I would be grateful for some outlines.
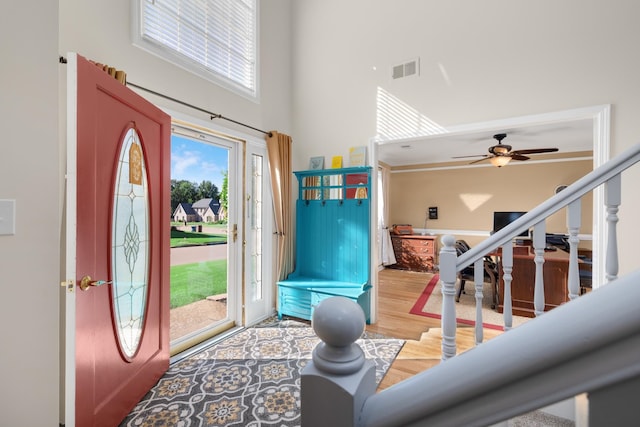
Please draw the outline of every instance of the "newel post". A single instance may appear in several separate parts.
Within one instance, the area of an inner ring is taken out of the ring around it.
[[[312,326],[316,334],[322,341],[313,349],[312,360],[302,369],[301,380],[301,427],[350,427],[357,426],[362,408],[367,398],[376,393],[375,364],[365,358],[363,350],[355,342],[362,334],[365,328],[365,315],[359,305],[345,297],[332,297],[322,301],[315,309],[312,318]]]

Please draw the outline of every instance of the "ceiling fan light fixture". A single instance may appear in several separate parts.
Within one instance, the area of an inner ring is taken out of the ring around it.
[[[500,145],[492,147],[492,150],[491,150],[493,154],[503,155],[508,153],[511,149],[511,146],[503,145]]]
[[[497,167],[501,167],[509,163],[511,159],[511,157],[505,156],[498,156],[490,158],[490,162],[495,166]]]
[[[469,164],[474,164],[488,159],[493,166],[500,167],[507,165],[512,159],[518,161],[523,161],[531,159],[527,155],[532,154],[556,152],[559,148],[538,148],[524,149],[512,151],[512,146],[507,144],[502,144],[502,140],[508,135],[505,133],[504,133],[494,135],[494,139],[498,141],[497,145],[490,146],[488,149],[489,155],[458,156],[453,158],[476,157],[481,157],[481,159],[473,161]]]

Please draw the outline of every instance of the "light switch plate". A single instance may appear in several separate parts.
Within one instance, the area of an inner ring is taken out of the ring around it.
[[[0,235],[15,235],[15,200],[0,199]]]

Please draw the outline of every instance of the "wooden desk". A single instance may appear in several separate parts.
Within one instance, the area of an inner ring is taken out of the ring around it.
[[[511,289],[513,314],[528,317],[535,317],[534,306],[535,268],[533,249],[527,245],[526,250],[514,245],[513,265]],[[555,251],[545,251],[544,256],[545,260],[543,268],[545,307],[544,311],[550,310],[569,300],[567,284],[568,278],[569,254],[559,249]],[[503,313],[504,291],[504,286],[502,264],[500,258],[498,264],[499,271],[498,298],[499,298],[498,311]]]
[[[437,237],[424,235],[391,235],[394,252],[396,259],[396,264],[390,267],[401,269],[425,272],[434,271],[434,267],[436,263],[437,249]]]

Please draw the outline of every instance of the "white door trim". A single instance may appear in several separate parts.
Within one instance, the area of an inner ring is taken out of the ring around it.
[[[67,124],[66,155],[66,172],[65,176],[66,186],[65,192],[66,200],[66,210],[65,221],[66,225],[65,244],[65,277],[67,281],[75,281],[76,275],[76,221],[75,214],[77,205],[76,192],[77,177],[76,173],[77,153],[77,60],[76,53],[69,52],[67,56]],[[76,285],[72,284],[67,286],[65,293],[65,300],[64,314],[65,318],[64,393],[64,413],[61,417],[66,427],[75,427],[76,363],[75,331],[76,327]]]

